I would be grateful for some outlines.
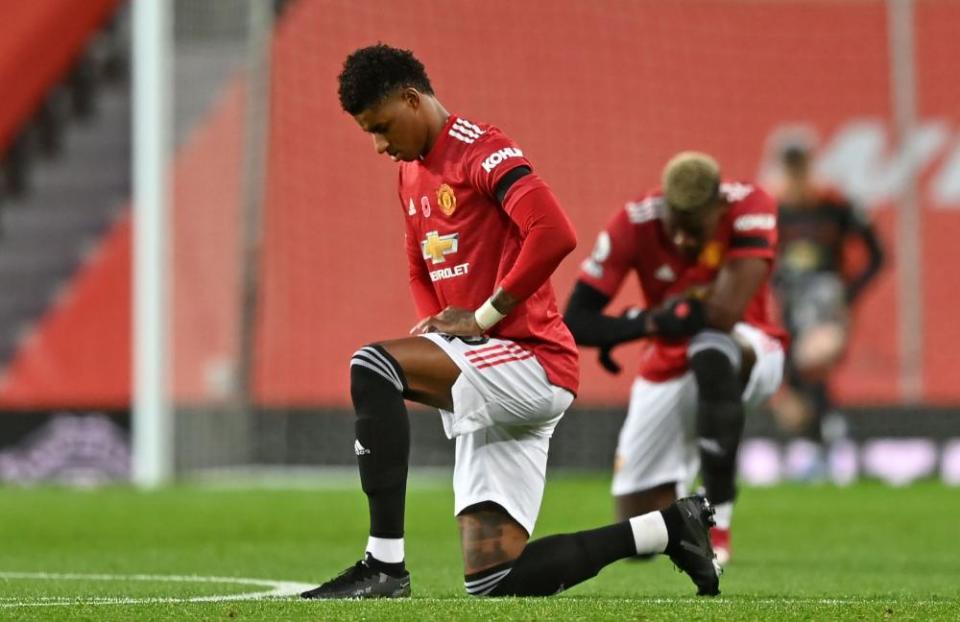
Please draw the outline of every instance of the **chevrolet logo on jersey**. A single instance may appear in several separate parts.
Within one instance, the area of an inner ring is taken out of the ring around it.
[[[433,264],[437,264],[444,263],[446,260],[444,256],[458,251],[458,246],[459,234],[455,233],[444,235],[439,235],[437,231],[431,231],[426,234],[426,238],[421,243],[424,259],[431,259]]]

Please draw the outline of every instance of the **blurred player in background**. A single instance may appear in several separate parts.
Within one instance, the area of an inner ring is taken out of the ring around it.
[[[820,444],[843,435],[843,420],[833,412],[827,381],[845,352],[849,334],[849,309],[877,274],[883,262],[883,249],[878,235],[864,213],[836,191],[813,184],[810,144],[796,137],[781,147],[782,180],[775,192],[779,201],[780,254],[775,277],[776,289],[783,305],[786,324],[792,338],[787,360],[787,383],[773,402],[778,421],[785,430]],[[867,260],[859,271],[847,277],[844,272],[845,252],[851,243],[858,242],[866,249]],[[802,478],[816,478],[824,473],[822,449],[820,455],[798,475]]]
[[[701,497],[682,499],[673,505],[594,530],[552,536],[528,542],[541,505],[550,436],[579,388],[578,350],[557,309],[549,277],[576,243],[574,231],[556,198],[517,145],[497,128],[448,113],[437,99],[422,64],[410,52],[381,44],[357,50],[347,58],[338,82],[341,105],[372,138],[376,150],[399,163],[399,214],[405,221],[410,285],[420,320],[410,332],[415,336],[368,345],[355,352],[350,365],[351,393],[356,413],[356,451],[362,485],[369,502],[370,530],[364,558],[333,579],[302,595],[306,598],[398,597],[410,595],[410,575],[405,566],[404,516],[410,430],[404,399],[439,408],[447,437],[456,440],[454,477],[455,511],[460,528],[466,591],[472,595],[511,596],[551,595],[582,582],[614,561],[639,554],[665,553],[696,582],[700,594],[718,594],[718,573],[707,533],[712,510]]]
[[[726,563],[730,553],[730,527],[735,497],[736,460],[747,409],[756,408],[776,391],[782,379],[785,333],[779,326],[769,281],[777,244],[776,207],[771,197],[753,185],[722,181],[718,164],[709,155],[686,151],[674,157],[664,168],[661,188],[620,209],[599,236],[591,257],[585,261],[564,317],[578,343],[601,348],[601,361],[610,371],[619,371],[608,354],[618,344],[644,338],[639,371],[632,388],[629,409],[618,440],[612,489],[620,518],[669,506],[692,482],[700,466],[707,497],[716,509],[716,527],[710,532],[719,561]],[[631,272],[637,273],[647,309],[631,309],[617,318],[603,313]]]

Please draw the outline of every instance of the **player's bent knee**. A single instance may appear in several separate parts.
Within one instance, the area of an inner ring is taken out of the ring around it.
[[[690,367],[694,375],[701,398],[709,400],[740,400],[741,382],[739,371],[743,357],[741,347],[730,334],[712,330],[699,333],[691,341],[688,350],[688,356]]]
[[[357,456],[363,491],[372,498],[384,495],[403,497],[406,480],[409,455],[409,427],[403,394],[406,388],[406,380],[402,370],[393,358],[377,344],[361,347],[353,356],[350,363],[351,394],[356,415],[354,449]],[[402,533],[402,513],[400,526],[380,530],[385,533],[397,534],[382,537],[400,537]]]
[[[370,390],[371,386],[386,382],[398,392],[403,393],[407,387],[407,382],[402,368],[396,360],[379,344],[371,344],[361,348],[354,353],[350,360],[351,378],[351,393],[356,394]]]
[[[509,575],[513,567],[514,560],[488,569],[481,572],[464,575],[464,588],[467,594],[474,597],[479,597],[490,596],[504,578]]]
[[[611,559],[604,553],[599,553],[606,547],[597,547],[597,537],[609,538],[609,526],[598,530],[549,536],[529,543],[518,558],[508,563],[465,577],[465,583],[468,593],[479,596],[549,596],[574,586],[594,576],[606,565],[612,561],[624,557],[618,553]]]
[[[458,524],[460,532],[465,574],[468,578],[466,582],[487,576],[493,568],[503,568],[512,563],[521,555],[527,544],[529,537],[525,529],[511,517],[507,511],[494,502],[483,502],[464,509],[458,516]]]
[[[688,358],[692,360],[699,354],[703,352],[712,352],[723,355],[734,369],[739,369],[742,363],[742,349],[731,333],[708,329],[700,332],[691,338],[688,349]]]

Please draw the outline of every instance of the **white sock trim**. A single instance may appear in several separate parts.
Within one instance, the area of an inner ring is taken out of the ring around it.
[[[668,541],[667,528],[662,515],[658,510],[630,518],[629,520],[633,533],[637,554],[646,554],[663,553],[667,547]]]
[[[734,506],[733,501],[719,504],[714,506],[715,512],[714,518],[716,523],[716,527],[722,529],[730,529]]]
[[[404,561],[404,538],[380,538],[369,536],[366,551],[379,561],[386,563],[400,563]]]

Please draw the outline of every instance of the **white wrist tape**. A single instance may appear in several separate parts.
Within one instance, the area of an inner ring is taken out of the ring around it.
[[[489,298],[475,312],[475,319],[480,328],[485,331],[492,327],[506,316],[498,311],[493,305]]]

